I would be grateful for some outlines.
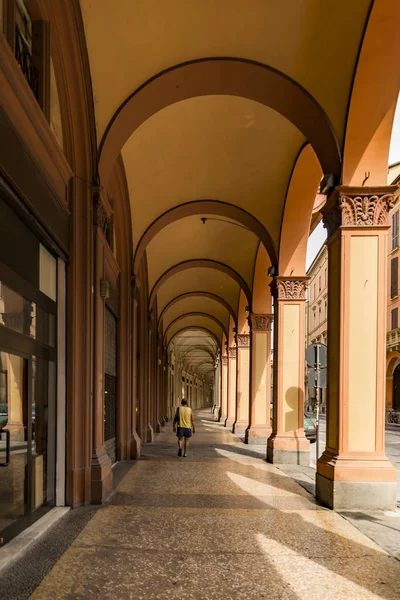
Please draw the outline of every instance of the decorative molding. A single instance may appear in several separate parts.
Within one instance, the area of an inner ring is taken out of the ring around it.
[[[375,188],[371,187],[350,187],[340,186],[335,189],[327,203],[326,210],[322,211],[324,214],[324,224],[328,231],[328,237],[332,236],[341,226],[364,227],[388,226],[388,213],[394,205],[394,195],[398,186],[384,186]]]
[[[223,356],[222,355],[221,360],[222,365],[228,365],[228,356]]]
[[[110,227],[110,218],[108,213],[102,201],[98,188],[94,189],[93,206],[93,222],[95,226],[99,227],[102,232],[107,240],[109,235]]]
[[[308,285],[309,279],[308,277],[275,277],[270,285],[272,294],[275,300],[306,300],[306,290]]]
[[[237,358],[237,348],[235,347],[229,347],[228,350],[228,357],[231,358]]]
[[[248,334],[238,334],[237,333],[236,338],[237,347],[242,348],[249,347],[250,345],[250,335]]]
[[[273,320],[273,315],[263,314],[258,314],[250,313],[248,321],[252,331],[271,331]]]

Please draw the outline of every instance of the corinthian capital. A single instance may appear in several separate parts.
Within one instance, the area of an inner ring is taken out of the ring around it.
[[[237,333],[236,338],[237,347],[249,347],[250,345],[250,335],[248,334],[238,334]]]
[[[364,187],[355,187],[339,186],[332,193],[323,211],[324,217],[324,224],[328,231],[328,237],[334,234],[337,229],[341,226],[362,227],[388,226],[388,213],[394,205],[394,195],[398,186]]]
[[[272,326],[273,320],[273,315],[265,314],[257,314],[251,313],[249,316],[249,324],[253,332],[254,331],[270,331]]]
[[[305,277],[275,277],[271,284],[271,290],[275,300],[306,300],[306,291],[308,284],[309,278]]]

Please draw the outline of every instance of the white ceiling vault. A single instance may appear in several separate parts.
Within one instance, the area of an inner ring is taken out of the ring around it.
[[[167,343],[171,343],[188,368],[206,378],[213,377],[215,357],[227,333],[237,324],[240,293],[243,289],[251,307],[255,272],[265,277],[265,293],[269,293],[266,269],[255,268],[261,243],[265,245],[273,263],[279,253],[287,193],[296,161],[303,147],[311,141],[305,132],[310,131],[318,145],[323,123],[334,148],[326,160],[340,161],[352,84],[362,37],[372,0],[253,0],[249,3],[242,0],[120,0],[112,5],[108,0],[81,0],[93,89],[98,144],[101,157],[114,128],[122,128],[124,108],[155,81],[154,97],[149,90],[144,105],[135,109],[135,125],[126,120],[126,131],[118,134],[124,142],[114,151],[123,158],[130,199],[134,256],[138,248],[147,262],[149,293],[157,301],[158,319]],[[181,89],[178,83],[166,93],[162,75],[186,63],[208,59],[240,61],[244,74],[246,65],[261,65],[270,75],[279,73],[282,82],[282,110],[263,101],[251,78],[242,81],[244,92],[224,92],[236,88],[208,81],[207,62],[193,92]],[[196,210],[177,210],[180,206],[196,202]],[[204,211],[202,201],[213,201],[213,211]],[[287,98],[287,89],[293,90],[293,98]],[[160,104],[163,93],[168,100]]]

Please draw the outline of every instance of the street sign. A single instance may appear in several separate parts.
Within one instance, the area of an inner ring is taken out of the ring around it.
[[[327,369],[322,367],[319,371],[314,368],[308,368],[308,388],[312,388],[316,387],[325,389],[327,382]]]
[[[317,344],[312,344],[307,348],[305,353],[306,361],[309,367],[313,367],[319,362],[321,368],[326,368],[327,364],[327,346],[320,343],[315,343]]]

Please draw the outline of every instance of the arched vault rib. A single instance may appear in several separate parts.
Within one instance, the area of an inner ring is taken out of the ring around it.
[[[167,338],[168,332],[170,328],[181,320],[188,317],[199,317],[209,319],[214,322],[220,327],[222,332],[227,336],[227,331],[224,325],[215,317],[209,314],[200,312],[192,312],[186,313],[181,315],[172,321],[165,330],[164,335],[165,339]],[[190,329],[191,327],[189,326],[184,329]]]
[[[207,354],[214,360],[216,355],[212,353],[212,351],[204,347],[200,346],[193,346],[179,357],[183,360],[185,360],[188,355],[193,352],[203,352]]]
[[[158,321],[158,324],[160,324],[163,317],[167,310],[175,304],[181,300],[191,297],[203,297],[208,298],[214,300],[223,306],[227,310],[236,323],[236,316],[232,308],[224,299],[217,295],[209,292],[201,291],[193,291],[178,296],[171,300],[164,308],[160,314]]]
[[[214,95],[226,95],[244,97],[265,105],[281,114],[297,127],[310,142],[319,158],[324,173],[333,173],[340,179],[341,163],[339,143],[333,127],[327,115],[315,99],[299,84],[279,71],[266,65],[245,59],[224,57],[225,58],[204,58],[176,65],[154,76],[128,97],[115,113],[101,141],[99,152],[99,174],[103,185],[107,185],[113,166],[122,147],[138,127],[155,113],[172,104],[194,97]]]
[[[182,336],[183,332],[197,331],[201,331],[207,334],[213,339],[216,344],[217,348],[221,349],[221,342],[215,334],[208,328],[203,326],[194,325],[192,326],[186,326],[177,331],[171,338],[167,344],[171,344],[177,336]],[[204,339],[208,339],[205,336]]]
[[[136,249],[133,268],[135,273],[138,272],[143,255],[150,242],[164,227],[178,220],[189,216],[202,215],[214,215],[231,219],[235,221],[248,229],[258,237],[265,247],[270,257],[272,264],[277,264],[277,251],[274,243],[270,235],[263,225],[254,217],[250,213],[239,207],[225,202],[208,199],[209,200],[199,200],[188,202],[172,208],[156,219],[147,229],[142,236]]]
[[[192,260],[184,261],[175,265],[169,269],[162,275],[159,278],[151,290],[149,297],[149,306],[151,306],[155,295],[160,287],[174,274],[191,268],[202,268],[206,267],[218,270],[228,275],[236,281],[243,290],[247,299],[249,307],[251,307],[251,292],[247,284],[241,276],[240,274],[230,267],[220,262],[208,259],[194,259]]]

